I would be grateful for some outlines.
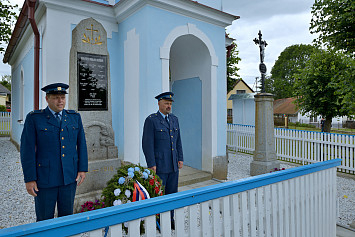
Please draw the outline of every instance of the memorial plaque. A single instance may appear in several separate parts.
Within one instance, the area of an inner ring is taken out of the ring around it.
[[[87,111],[108,110],[108,90],[107,67],[107,55],[101,55],[82,53],[77,52],[78,82],[78,111]]]

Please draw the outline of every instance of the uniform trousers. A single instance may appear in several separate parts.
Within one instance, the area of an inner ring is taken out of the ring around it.
[[[35,209],[37,218],[36,222],[54,218],[55,206],[57,203],[58,217],[74,214],[73,213],[73,208],[76,189],[77,184],[75,181],[74,183],[51,188],[38,188],[39,190],[35,199]]]
[[[179,169],[177,172],[165,173],[158,173],[157,171],[157,174],[162,180],[163,185],[165,186],[165,195],[178,192],[178,185]]]
[[[162,182],[165,187],[165,195],[174,193],[178,192],[178,185],[179,169],[177,172],[165,173],[157,173],[157,174],[162,180]],[[171,221],[173,224],[174,220],[174,210],[171,210]]]

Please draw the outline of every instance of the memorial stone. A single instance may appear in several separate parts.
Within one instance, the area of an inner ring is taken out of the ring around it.
[[[77,110],[81,115],[85,132],[87,144],[89,160],[89,170],[87,174],[85,182],[78,187],[75,202],[75,211],[80,211],[80,205],[89,200],[94,200],[100,198],[102,189],[106,186],[106,182],[115,174],[120,165],[118,158],[118,150],[114,142],[114,132],[112,126],[112,120],[109,55],[107,49],[107,33],[101,24],[92,18],[82,20],[72,31],[72,44],[70,52],[69,99],[69,109]]]

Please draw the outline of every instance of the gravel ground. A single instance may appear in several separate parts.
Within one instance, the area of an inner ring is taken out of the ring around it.
[[[32,197],[28,194],[27,194],[23,180],[23,176],[20,161],[20,156],[14,145],[10,141],[8,137],[0,137],[0,180],[2,181],[0,184],[0,196],[2,200],[0,207],[0,229],[35,222],[34,201]],[[337,192],[339,208],[339,214],[338,223],[347,226],[353,221],[355,221],[355,179],[350,179],[341,177],[337,177]],[[235,154],[230,154],[230,161],[228,169],[228,180],[234,180],[249,177],[249,165],[252,160],[252,156],[239,153]],[[290,168],[294,166],[286,164],[281,164],[281,168]]]

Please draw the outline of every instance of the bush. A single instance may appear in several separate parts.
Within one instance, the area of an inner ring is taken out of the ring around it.
[[[2,105],[0,105],[0,112],[7,112],[6,106]]]
[[[311,124],[301,123],[297,122],[295,123],[289,123],[289,126],[302,127],[312,128],[316,128],[316,126]]]

